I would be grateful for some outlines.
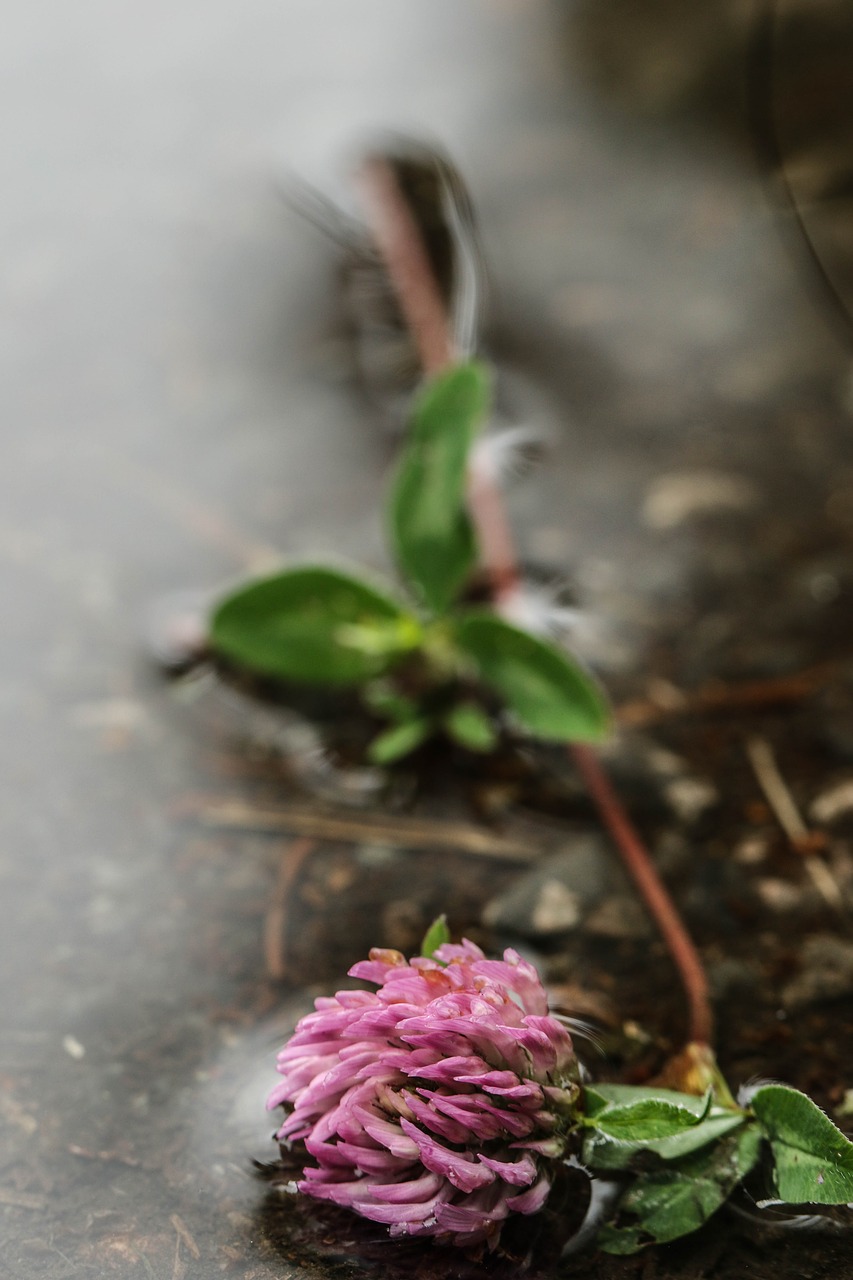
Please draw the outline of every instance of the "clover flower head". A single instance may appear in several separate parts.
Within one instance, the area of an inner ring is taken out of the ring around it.
[[[535,968],[509,949],[502,960],[488,960],[475,944],[441,944],[431,956],[406,960],[399,952],[375,949],[349,973],[376,985],[376,991],[348,990],[315,1001],[315,1011],[302,1019],[277,1059],[282,1080],[267,1101],[270,1109],[283,1105],[288,1113],[277,1135],[281,1142],[301,1142],[309,1158],[297,1188],[306,1194],[344,1206],[388,1227],[392,1236],[430,1236],[449,1244],[494,1246],[510,1213],[533,1214],[543,1206],[550,1188],[552,1161],[563,1153],[578,1090],[572,1043],[563,1025],[548,1013],[546,996]]]

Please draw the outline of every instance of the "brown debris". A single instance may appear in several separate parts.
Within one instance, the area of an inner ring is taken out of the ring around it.
[[[262,808],[237,800],[221,801],[204,797],[189,797],[176,807],[177,816],[189,816],[207,827],[274,834],[279,832],[322,840],[356,843],[379,843],[410,850],[448,849],[478,857],[522,863],[533,861],[541,851],[532,842],[499,835],[468,823],[412,817],[389,817],[379,814],[354,814],[294,806],[283,809]]]

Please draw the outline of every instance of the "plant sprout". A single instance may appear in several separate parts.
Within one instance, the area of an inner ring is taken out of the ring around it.
[[[410,431],[390,487],[386,507],[387,530],[406,595],[330,566],[300,566],[251,582],[220,601],[211,618],[210,640],[213,651],[251,673],[312,685],[357,687],[367,708],[389,723],[368,748],[371,762],[387,765],[411,753],[433,735],[442,733],[469,750],[486,753],[497,744],[501,722],[497,713],[502,706],[515,726],[543,740],[559,742],[596,742],[608,734],[610,717],[605,696],[589,673],[563,649],[503,620],[494,610],[465,604],[464,591],[478,560],[477,540],[465,501],[470,454],[490,411],[489,378],[480,363],[453,366],[428,385],[415,405]]]

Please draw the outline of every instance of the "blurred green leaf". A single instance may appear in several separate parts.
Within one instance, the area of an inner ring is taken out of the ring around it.
[[[432,611],[440,614],[452,603],[471,571],[476,559],[476,540],[465,505],[466,472],[470,448],[489,410],[489,381],[485,370],[479,363],[457,366],[428,385],[416,406],[407,442],[391,488],[387,512],[392,544],[400,569]]]
[[[214,652],[253,672],[290,681],[339,685],[356,683],[384,672],[398,655],[416,644],[421,625],[398,604],[368,584],[334,569],[322,567],[301,567],[248,583],[220,602],[211,617],[210,641]]]
[[[484,610],[461,615],[455,626],[456,644],[472,661],[481,680],[499,694],[524,727],[537,736],[547,740],[571,742],[596,742],[605,737],[610,727],[610,713],[605,697],[596,682],[573,660],[555,646],[544,642]]]
[[[372,712],[397,722],[410,720],[416,717],[418,710],[417,703],[412,699],[395,691],[387,681],[377,680],[369,683],[362,692],[362,697],[365,704]]]
[[[496,746],[497,734],[491,719],[482,708],[471,702],[464,702],[456,705],[448,712],[443,721],[445,730],[455,741],[468,750],[478,752],[489,752]]]
[[[390,764],[406,756],[419,747],[434,731],[435,726],[433,720],[422,718],[416,718],[399,723],[379,734],[371,743],[368,749],[368,757],[371,762],[378,765]]]
[[[775,1084],[762,1087],[753,1095],[750,1105],[770,1142],[774,1159],[774,1181],[780,1199],[788,1203],[843,1204],[853,1202],[853,1145],[816,1104],[804,1094],[788,1086]]]
[[[447,923],[447,916],[443,913],[432,923],[424,937],[421,946],[420,955],[427,958],[433,958],[435,951],[441,946],[451,941],[451,935]]]

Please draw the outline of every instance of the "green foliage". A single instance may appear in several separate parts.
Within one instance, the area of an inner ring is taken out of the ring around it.
[[[629,1177],[611,1221],[603,1228],[598,1242],[608,1253],[629,1254],[647,1245],[669,1241],[700,1228],[722,1205],[734,1189],[756,1167],[763,1148],[772,1156],[772,1178],[779,1201],[790,1204],[847,1204],[853,1201],[853,1145],[808,1097],[785,1085],[768,1085],[756,1090],[749,1109],[714,1102],[711,1090],[702,1098],[666,1090],[612,1085],[585,1088],[581,1159],[594,1175]]]
[[[395,556],[406,581],[426,611],[426,618],[367,583],[329,567],[299,567],[247,584],[222,600],[212,614],[209,638],[212,652],[248,671],[286,681],[336,686],[361,685],[366,706],[392,724],[375,738],[367,752],[372,762],[387,766],[415,750],[434,733],[442,732],[469,751],[493,751],[499,736],[494,721],[478,701],[472,678],[501,697],[523,730],[552,741],[598,741],[608,732],[609,716],[605,698],[590,676],[560,649],[514,627],[485,610],[454,612],[454,604],[476,561],[477,546],[465,502],[469,451],[489,411],[489,382],[484,368],[473,363],[453,368],[427,386],[415,408],[411,429],[389,495],[387,521]]]
[[[701,1098],[666,1090],[647,1090],[624,1086],[600,1086],[586,1091],[587,1129],[584,1139],[584,1160],[597,1168],[612,1171],[630,1169],[637,1165],[640,1153],[649,1153],[667,1162],[681,1159],[717,1141],[745,1123],[744,1112],[712,1105],[710,1093]]]
[[[336,685],[360,683],[387,670],[403,654],[419,643],[421,628],[416,618],[392,599],[366,583],[334,569],[322,567],[300,567],[243,585],[217,605],[210,622],[210,641],[213,651],[249,670],[288,681]]]
[[[808,1097],[785,1085],[772,1084],[760,1088],[751,1098],[751,1108],[769,1139],[774,1161],[774,1183],[780,1199],[788,1203],[829,1204],[845,1204],[853,1202],[853,1145],[817,1106]]]
[[[750,1126],[675,1162],[646,1171],[631,1184],[620,1200],[615,1220],[603,1228],[599,1238],[600,1247],[607,1252],[618,1254],[632,1253],[648,1244],[668,1242],[697,1230],[724,1204],[733,1190],[753,1168],[759,1156],[761,1136],[756,1127]]]
[[[414,717],[396,724],[381,733],[373,740],[368,749],[368,757],[372,764],[387,765],[393,763],[414,751],[419,747],[431,736],[434,726],[430,719],[422,717]]]
[[[369,682],[362,692],[363,701],[368,708],[378,715],[398,723],[415,718],[418,713],[418,704],[412,698],[397,692],[386,678]]]
[[[487,611],[472,611],[461,615],[454,629],[457,646],[471,661],[480,679],[501,696],[523,727],[540,738],[553,741],[596,742],[606,736],[611,722],[606,700],[594,680],[563,651],[513,626]]]
[[[482,708],[472,702],[459,702],[444,716],[443,727],[451,738],[466,749],[476,752],[489,752],[495,747],[498,736],[491,719]]]
[[[476,541],[464,500],[469,450],[489,410],[489,386],[486,374],[481,365],[470,364],[457,367],[427,386],[416,407],[409,436],[392,486],[388,508],[388,522],[392,545],[400,569],[431,611],[439,615],[451,605],[473,568],[477,554]]]
[[[587,1115],[594,1116],[599,1114],[606,1108],[627,1107],[642,1101],[657,1101],[673,1105],[689,1112],[698,1120],[708,1111],[707,1096],[683,1093],[672,1089],[629,1085],[623,1085],[616,1083],[604,1083],[589,1087],[585,1091]]]
[[[446,915],[442,914],[431,924],[424,937],[421,946],[420,954],[424,957],[432,959],[437,949],[441,946],[451,941],[451,936]]]

